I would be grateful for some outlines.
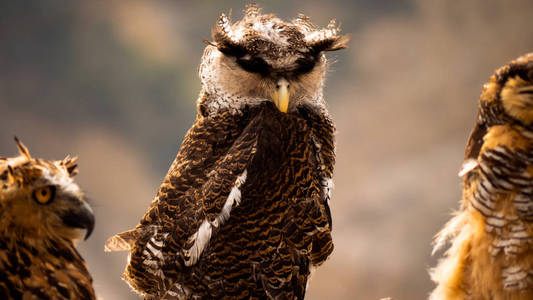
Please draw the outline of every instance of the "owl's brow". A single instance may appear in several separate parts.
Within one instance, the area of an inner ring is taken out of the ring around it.
[[[246,48],[240,45],[231,43],[225,43],[221,44],[216,44],[218,50],[224,54],[228,56],[231,56],[239,58],[249,53]]]

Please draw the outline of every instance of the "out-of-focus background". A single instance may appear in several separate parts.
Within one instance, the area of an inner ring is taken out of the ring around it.
[[[338,61],[331,69],[325,92],[329,107],[338,127],[338,155],[332,204],[335,250],[333,256],[317,272],[310,284],[308,299],[377,299],[388,296],[398,299],[424,299],[433,287],[426,271],[438,260],[430,255],[432,237],[442,226],[458,203],[461,187],[457,172],[462,161],[464,146],[475,116],[478,96],[482,85],[496,68],[533,49],[533,2],[529,0],[515,1],[478,0],[324,1],[260,1],[265,10],[288,20],[303,12],[320,26],[325,26],[331,17],[340,21],[344,32],[352,35],[349,49],[329,54],[330,58]],[[97,224],[92,237],[79,245],[93,275],[97,294],[104,299],[139,299],[120,278],[126,262],[126,253],[103,253],[103,244],[110,235],[134,227],[153,197],[195,115],[195,101],[200,88],[197,70],[204,46],[202,39],[210,39],[210,29],[220,13],[233,9],[233,20],[241,17],[246,1],[151,1],[135,0],[113,1],[16,1],[0,0],[0,155],[16,155],[13,134],[19,136],[36,156],[59,160],[67,154],[79,155],[80,172],[77,179],[88,194],[96,212]]]

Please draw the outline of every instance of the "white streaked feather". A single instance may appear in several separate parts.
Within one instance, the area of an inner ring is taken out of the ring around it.
[[[52,174],[47,168],[42,168],[42,177],[48,181],[50,185],[51,184],[59,186],[61,191],[75,195],[81,193],[81,189],[79,187],[65,170]],[[89,206],[89,209],[92,213],[92,210]]]
[[[151,243],[158,247],[162,248],[164,244],[163,240],[165,240],[168,236],[169,234],[167,233],[163,233],[165,234],[162,234],[161,240],[157,240],[155,239],[155,235],[150,239]]]
[[[238,176],[228,196],[220,214],[211,223],[209,220],[205,219],[200,226],[197,232],[194,233],[188,240],[193,243],[190,249],[184,249],[183,251],[185,258],[185,266],[193,266],[198,260],[204,250],[207,246],[212,234],[212,228],[217,227],[225,222],[230,216],[232,208],[238,206],[241,200],[241,193],[240,188],[247,178],[247,169],[239,176]]]
[[[493,217],[487,217],[486,219],[486,223],[488,226],[492,226],[500,228],[504,226],[508,223],[507,220]]]
[[[460,231],[467,223],[467,218],[465,213],[454,213],[455,215],[451,220],[447,222],[443,229],[436,235],[433,243],[434,245],[433,249],[431,254],[433,255],[438,251],[443,248],[447,241],[457,235]]]
[[[459,263],[462,256],[458,255],[465,243],[471,240],[472,229],[467,222],[467,214],[463,212],[454,217],[437,236],[440,240],[442,237],[445,241],[439,241],[435,244],[440,246],[439,248],[435,247],[433,253],[439,250],[449,238],[455,236],[451,247],[446,252],[446,257],[440,260],[439,261],[438,266],[430,270],[430,275],[433,282],[440,283],[445,281],[448,279],[453,277],[456,271],[456,267]],[[434,289],[429,298],[431,300],[442,300],[443,291],[446,287],[442,284],[438,284],[436,289]]]
[[[215,219],[212,226],[217,227],[225,222],[229,217],[231,213],[232,208],[238,206],[240,203],[241,197],[241,193],[240,188],[246,180],[247,174],[247,170],[243,170],[245,171],[239,176],[237,178],[234,185],[231,190],[228,196],[221,212]]]
[[[212,231],[212,226],[207,219],[202,222],[199,228],[197,232],[196,232],[189,238],[189,242],[194,242],[190,249],[184,249],[183,251],[185,258],[185,265],[190,266],[194,265],[198,260],[201,254],[207,245],[210,239]]]
[[[157,249],[154,246],[153,247],[149,241],[146,245],[147,248],[152,252],[154,256],[160,259],[163,259],[163,255],[161,251]]]
[[[330,205],[331,193],[334,186],[333,180],[331,178],[325,177],[322,180],[322,184],[324,191],[324,195],[326,199],[325,199],[328,206]]]
[[[459,177],[463,177],[464,176],[474,169],[479,165],[478,161],[475,159],[468,159],[464,161],[458,174]]]

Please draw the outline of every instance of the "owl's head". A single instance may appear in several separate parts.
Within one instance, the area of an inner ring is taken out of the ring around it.
[[[480,104],[480,109],[487,111],[497,111],[500,113],[491,113],[500,118],[500,122],[507,121],[508,119],[516,121],[521,124],[527,126],[533,125],[533,53],[529,53],[518,58],[507,65],[497,70],[484,87],[481,97]]]
[[[84,194],[72,178],[77,172],[76,158],[68,157],[60,161],[49,161],[31,157],[27,148],[16,138],[17,147],[20,153],[19,157],[9,158],[0,158],[0,233],[4,237],[11,237],[34,241],[49,240],[62,240],[71,241],[89,237],[94,227],[94,216],[91,208],[84,199]],[[86,234],[82,235],[84,229]]]
[[[477,164],[466,164],[472,160],[476,161],[483,144],[483,140],[488,128],[495,125],[508,124],[517,124],[531,129],[533,122],[533,52],[520,57],[508,64],[498,69],[483,87],[479,102],[478,116],[473,129],[468,140],[465,152],[465,163],[460,174],[467,174],[462,170],[469,170]],[[465,168],[465,164],[471,166]]]
[[[303,103],[318,106],[324,106],[322,91],[324,79],[327,68],[327,62],[324,52],[337,50],[345,48],[349,38],[338,35],[339,29],[332,20],[325,29],[319,29],[312,24],[307,17],[301,15],[290,22],[285,22],[271,14],[261,14],[261,10],[254,4],[250,4],[247,8],[243,19],[233,24],[227,16],[222,14],[212,30],[212,42],[208,42],[200,68],[200,73],[205,95],[199,106],[202,113],[211,113],[223,108],[238,110],[244,104],[267,101],[273,101],[281,112],[289,112]]]

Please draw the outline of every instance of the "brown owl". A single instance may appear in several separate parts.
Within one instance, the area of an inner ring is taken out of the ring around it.
[[[432,278],[438,285],[431,295],[431,299],[499,299],[506,300],[533,299],[533,53],[522,56],[496,71],[484,87],[480,98],[478,115],[466,148],[465,161],[459,175],[463,177],[463,196],[460,210],[437,236],[435,250],[441,248],[449,238],[452,244],[445,257],[432,272]]]
[[[94,227],[94,217],[90,206],[85,202],[83,193],[72,178],[77,172],[76,158],[67,158],[61,161],[49,161],[31,157],[30,153],[20,141],[16,140],[21,155],[13,158],[0,158],[0,299],[95,299],[92,281],[85,262],[75,248],[75,240],[89,237]]]
[[[333,21],[324,29],[318,29],[303,15],[287,23],[271,14],[262,14],[259,8],[252,4],[246,9],[244,18],[234,24],[223,14],[212,29],[212,41],[207,43],[199,70],[202,87],[197,103],[198,111],[196,121],[185,137],[177,156],[150,207],[135,229],[121,233],[109,239],[105,246],[108,251],[131,250],[124,277],[134,290],[150,299],[303,299],[309,277],[314,268],[322,264],[332,252],[331,228],[332,223],[329,205],[335,156],[334,141],[335,128],[327,110],[323,95],[324,80],[328,64],[324,52],[345,48],[348,38],[338,35],[338,29]]]

